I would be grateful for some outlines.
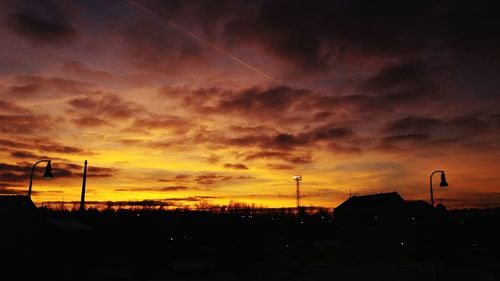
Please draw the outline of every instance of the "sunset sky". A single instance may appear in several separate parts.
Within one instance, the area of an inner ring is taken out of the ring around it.
[[[436,202],[452,208],[500,206],[500,14],[489,2],[428,1],[325,1],[0,1],[0,194],[26,194],[31,166],[39,159],[52,159],[54,179],[42,180],[44,163],[37,168],[33,184],[33,201],[79,201],[83,160],[89,161],[86,199],[93,201],[113,201],[153,199],[191,205],[203,200],[216,204],[227,204],[231,200],[273,207],[295,206],[295,174],[302,175],[302,205],[334,207],[347,198],[350,191],[355,195],[397,191],[406,199],[429,200],[429,175],[436,170],[446,170],[449,188],[439,188],[439,176],[434,177]]]

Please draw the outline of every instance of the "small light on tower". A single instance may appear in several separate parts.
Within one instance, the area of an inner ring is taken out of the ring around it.
[[[294,175],[293,178],[296,182],[296,195],[297,211],[299,211],[300,207],[300,186],[299,182],[302,180],[302,176],[300,175]]]

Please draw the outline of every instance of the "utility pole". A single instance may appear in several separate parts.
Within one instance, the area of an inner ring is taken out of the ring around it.
[[[82,184],[81,201],[80,206],[80,210],[81,212],[85,211],[85,190],[86,186],[87,168],[87,160],[85,160],[84,165],[83,177]]]

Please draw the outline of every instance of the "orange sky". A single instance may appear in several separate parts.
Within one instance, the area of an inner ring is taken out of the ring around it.
[[[498,23],[498,18],[475,14],[460,5],[419,7],[369,6],[373,14],[360,13],[356,5],[334,5],[329,1],[312,6],[304,2],[289,3],[250,1],[213,2],[209,1],[175,2],[138,1],[140,5],[153,12],[156,16],[124,1],[88,1],[64,3],[53,1],[31,1],[1,2],[0,57],[0,194],[26,194],[31,164],[40,159],[52,159],[55,178],[42,180],[43,164],[37,170],[33,185],[34,201],[79,201],[83,160],[90,161],[86,200],[107,201],[156,199],[194,205],[201,200],[223,205],[233,200],[272,207],[295,206],[295,174],[302,175],[303,205],[334,207],[347,198],[350,190],[356,195],[396,191],[407,199],[429,200],[429,174],[435,170],[446,170],[449,188],[435,190],[436,202],[452,207],[484,207],[500,205],[500,117],[498,44],[489,33]],[[456,31],[464,20],[469,20],[469,30]],[[208,44],[202,43],[176,26],[191,32]]]

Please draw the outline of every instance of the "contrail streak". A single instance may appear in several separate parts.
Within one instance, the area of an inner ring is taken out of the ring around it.
[[[171,26],[187,35],[196,40],[203,45],[223,55],[244,66],[258,74],[278,84],[282,84],[283,83],[274,78],[259,70],[231,54],[224,51],[216,46],[211,44],[202,38],[186,29],[167,19],[166,23]],[[131,0],[125,0],[130,4],[155,17],[161,19],[160,23],[165,23],[164,19],[158,14],[135,2]]]

